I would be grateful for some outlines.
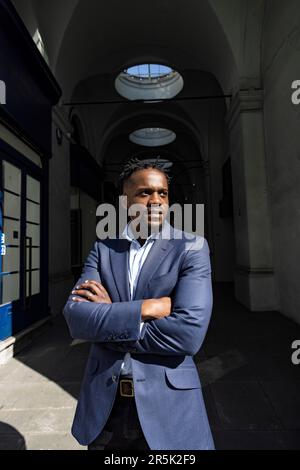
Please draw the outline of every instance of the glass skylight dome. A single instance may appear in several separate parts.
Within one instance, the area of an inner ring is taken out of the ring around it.
[[[164,128],[154,127],[145,128],[139,129],[131,133],[129,136],[130,141],[136,144],[145,146],[150,147],[161,146],[166,145],[172,142],[176,139],[176,134],[172,131],[168,129]]]
[[[184,84],[182,76],[175,70],[167,66],[159,64],[139,64],[126,69],[119,74],[115,81],[115,86],[118,93],[122,96],[130,100],[150,100],[169,99],[177,95],[182,89]]]

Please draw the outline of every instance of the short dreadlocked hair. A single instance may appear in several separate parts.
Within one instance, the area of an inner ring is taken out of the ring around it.
[[[148,160],[141,160],[136,157],[132,158],[124,164],[123,169],[118,178],[117,183],[119,194],[122,194],[124,182],[129,179],[132,174],[137,171],[149,168],[153,168],[158,170],[162,172],[165,176],[169,185],[171,181],[171,178],[165,166],[164,162],[159,161],[160,156],[157,156],[155,160],[151,161],[147,159]]]

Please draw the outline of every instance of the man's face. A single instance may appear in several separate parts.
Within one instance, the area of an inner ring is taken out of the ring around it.
[[[147,168],[135,172],[125,181],[123,193],[127,196],[127,207],[130,208],[133,204],[137,204],[141,205],[143,213],[141,217],[139,216],[142,223],[150,230],[157,230],[162,224],[167,214],[169,206],[168,187],[167,177],[160,171],[153,168]],[[132,220],[137,216],[129,216]]]

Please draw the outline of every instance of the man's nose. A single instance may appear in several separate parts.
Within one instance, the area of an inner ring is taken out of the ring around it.
[[[149,201],[149,204],[156,205],[154,204],[160,205],[160,197],[158,193],[152,193]]]

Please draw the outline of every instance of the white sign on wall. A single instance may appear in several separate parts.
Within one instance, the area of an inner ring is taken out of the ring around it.
[[[6,255],[6,250],[5,239],[5,235],[3,232],[1,235],[1,243],[0,247],[2,248],[0,248],[1,254],[2,256]]]

